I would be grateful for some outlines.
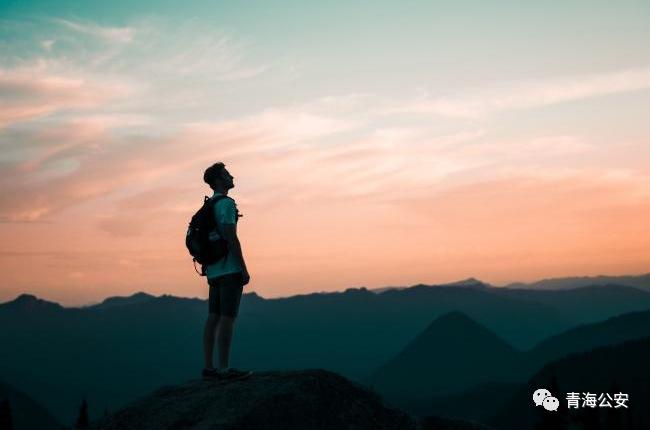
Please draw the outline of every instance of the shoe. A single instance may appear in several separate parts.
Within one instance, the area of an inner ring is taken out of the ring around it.
[[[202,371],[202,378],[205,380],[217,379],[221,379],[222,377],[221,373],[222,373],[219,369],[215,368],[204,368]]]
[[[238,380],[247,378],[251,376],[254,372],[247,370],[241,370],[229,367],[221,371],[219,371],[221,379],[228,380]]]

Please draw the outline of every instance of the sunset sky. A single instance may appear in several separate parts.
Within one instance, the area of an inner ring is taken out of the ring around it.
[[[204,168],[222,160],[235,178],[234,196],[243,215],[237,227],[252,280],[246,288],[267,298],[319,291],[449,282],[471,277],[499,285],[556,276],[650,273],[650,1],[374,1],[370,2],[246,1],[32,1],[0,0],[0,302],[26,292],[68,305],[86,304],[138,291],[206,298],[206,281],[195,273],[183,242],[188,222],[210,189],[201,181]]]

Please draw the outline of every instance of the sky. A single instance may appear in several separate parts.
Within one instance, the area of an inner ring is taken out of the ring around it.
[[[205,167],[222,160],[236,180],[230,193],[242,214],[237,228],[252,281],[244,289],[272,298],[321,291],[442,283],[474,277],[496,285],[561,276],[650,273],[650,3],[646,1],[523,2],[519,1],[276,1],[115,1],[111,2],[0,0],[0,302],[26,292],[68,305],[83,305],[139,291],[206,298],[206,280],[195,273],[184,243],[188,220],[211,191],[201,180]]]

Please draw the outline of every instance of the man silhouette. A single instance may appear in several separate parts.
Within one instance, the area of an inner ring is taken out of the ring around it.
[[[229,366],[229,359],[235,319],[237,315],[244,284],[248,283],[250,279],[242,253],[240,242],[237,236],[236,225],[239,215],[235,201],[229,196],[218,200],[214,205],[214,213],[217,223],[217,227],[210,235],[210,240],[216,240],[221,237],[228,242],[228,252],[226,256],[214,263],[208,265],[205,269],[209,286],[209,313],[205,324],[203,340],[205,366],[202,372],[203,378],[237,379],[249,376],[253,372],[236,369]],[[227,196],[228,190],[234,187],[234,178],[227,170],[223,162],[217,162],[205,170],[204,180],[212,189],[214,193],[211,199],[221,195]],[[216,334],[219,356],[219,367],[215,368],[213,364],[213,354]]]

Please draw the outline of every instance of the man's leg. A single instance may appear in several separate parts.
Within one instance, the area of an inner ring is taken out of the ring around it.
[[[218,314],[209,313],[205,324],[203,338],[204,360],[204,365],[206,369],[213,368],[213,355],[215,339],[215,335],[218,325],[220,319]]]
[[[223,315],[218,319],[217,340],[219,351],[219,369],[225,369],[229,367],[229,359],[233,333],[235,317],[231,317]]]
[[[217,330],[217,342],[219,349],[219,369],[225,369],[229,367],[229,361],[235,320],[237,316],[243,288],[242,273],[226,274],[221,278],[220,299],[220,317]]]

